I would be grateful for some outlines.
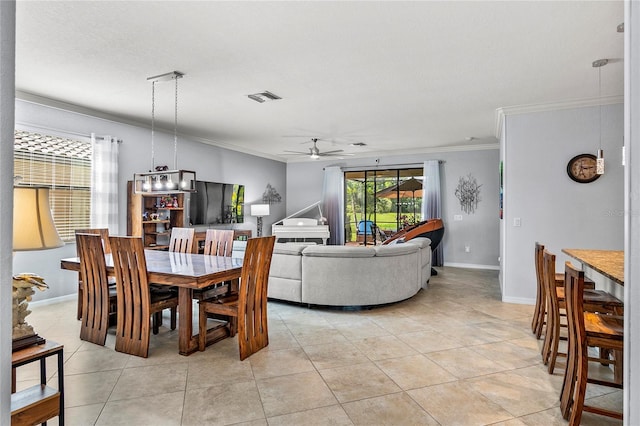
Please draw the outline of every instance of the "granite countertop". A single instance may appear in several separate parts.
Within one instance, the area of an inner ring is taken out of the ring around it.
[[[624,286],[624,251],[610,250],[575,249],[562,249],[562,252],[572,257],[600,273],[619,284]]]

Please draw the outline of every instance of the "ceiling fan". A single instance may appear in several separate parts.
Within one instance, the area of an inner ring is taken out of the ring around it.
[[[314,160],[321,158],[319,157],[332,156],[349,156],[354,154],[344,153],[343,154],[343,150],[336,150],[321,152],[317,146],[318,138],[312,138],[311,141],[313,144],[313,146],[309,148],[309,152],[290,151],[286,150],[283,152],[290,154],[302,155],[306,155],[310,158]]]

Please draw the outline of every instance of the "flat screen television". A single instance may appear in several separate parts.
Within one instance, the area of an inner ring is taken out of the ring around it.
[[[191,226],[220,224],[231,223],[242,223],[244,220],[244,185],[202,181],[196,181],[195,186],[196,192],[190,194],[188,217],[188,221]]]

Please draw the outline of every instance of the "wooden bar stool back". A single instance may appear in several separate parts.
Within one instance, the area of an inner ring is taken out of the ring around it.
[[[609,349],[616,354],[616,368],[622,370],[622,354],[624,342],[623,336],[624,330],[623,321],[620,316],[603,314],[584,311],[583,293],[584,289],[584,273],[572,266],[570,262],[565,262],[565,283],[566,305],[569,335],[568,340],[569,344],[567,366],[561,396],[561,410],[564,418],[569,420],[570,425],[579,425],[581,420],[582,412],[586,411],[601,415],[622,419],[622,413],[617,412],[584,404],[587,383],[611,386],[617,388],[622,388],[622,383],[592,379],[588,378],[588,347],[599,347]]]
[[[245,253],[240,281],[240,288],[238,294],[219,298],[206,299],[199,302],[199,350],[203,351],[206,347],[207,321],[207,314],[211,313],[230,317],[228,325],[229,335],[234,336],[237,330],[240,356],[240,360],[244,359],[268,345],[267,308],[267,291],[268,279],[275,238],[274,236],[248,239]]]
[[[567,355],[559,351],[559,342],[562,338],[560,334],[561,326],[561,318],[566,315],[565,287],[554,286],[556,258],[553,254],[544,249],[543,258],[543,268],[545,276],[545,293],[548,309],[545,336],[542,353],[543,364],[548,365],[549,375],[554,373],[557,357]],[[585,289],[583,284],[582,299],[584,311],[614,314],[623,314],[623,302],[606,292],[601,290]],[[608,358],[591,358],[606,364],[612,362]]]
[[[536,336],[536,338],[540,339],[545,329],[548,306],[548,299],[546,293],[546,287],[544,283],[543,256],[545,246],[536,241],[535,246],[535,265],[537,289],[536,302],[532,319],[532,331]],[[564,287],[564,272],[554,273],[555,286]],[[585,288],[590,289],[595,289],[595,283],[590,279],[585,277]]]
[[[138,237],[110,237],[118,297],[117,328],[115,350],[133,355],[144,357],[148,356],[150,333],[150,316],[161,312],[165,309],[172,309],[172,329],[175,329],[174,313],[178,304],[178,298],[174,293],[168,292],[159,293],[151,291],[147,276],[147,268],[142,239]]]
[[[82,289],[82,309],[80,335],[80,339],[104,346],[109,325],[109,316],[112,311],[110,307],[116,302],[116,290],[110,287],[107,276],[102,236],[95,234],[88,234],[76,233],[76,239],[77,249],[80,260],[80,282]]]

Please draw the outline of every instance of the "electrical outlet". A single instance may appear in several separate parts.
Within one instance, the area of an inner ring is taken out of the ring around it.
[[[465,252],[468,253],[470,252],[470,247],[469,245],[465,245]]]
[[[513,219],[513,226],[516,227],[520,227],[521,225],[521,218],[517,217]]]
[[[461,215],[454,215],[454,221],[461,221],[463,220],[463,216]]]

